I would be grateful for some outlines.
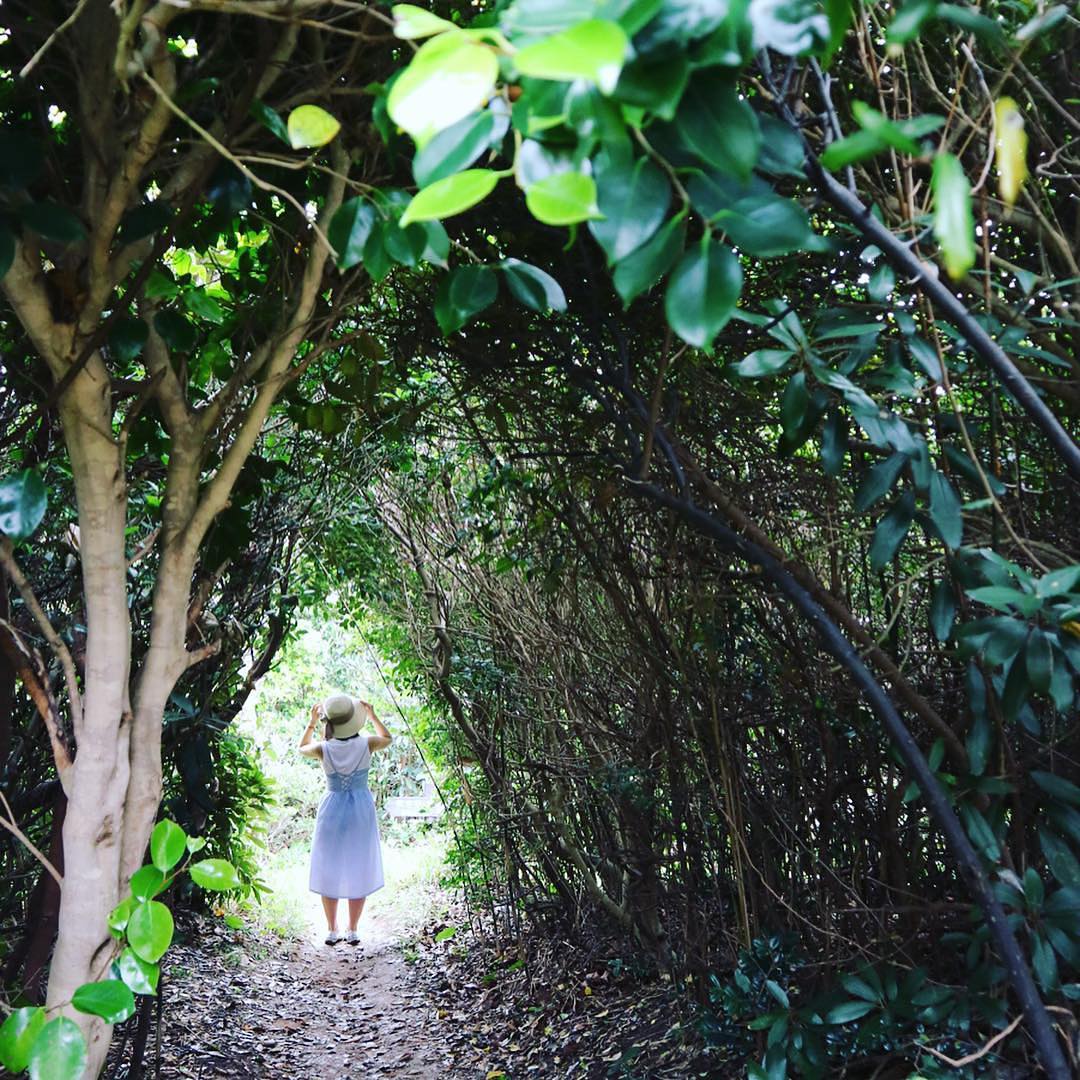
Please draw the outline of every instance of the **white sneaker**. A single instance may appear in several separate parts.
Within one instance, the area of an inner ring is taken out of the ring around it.
[[[328,932],[325,938],[325,944],[332,946],[337,944],[339,941],[343,940],[344,935],[334,930]]]
[[[360,937],[357,931],[351,930],[346,933],[344,940],[350,945],[355,946],[360,945]]]

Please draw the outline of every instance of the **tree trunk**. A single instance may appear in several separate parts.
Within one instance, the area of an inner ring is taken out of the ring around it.
[[[73,472],[80,525],[80,538],[87,621],[87,641],[82,716],[76,730],[77,754],[70,771],[67,814],[63,831],[65,873],[60,905],[59,932],[49,978],[47,1005],[68,1015],[80,1026],[88,1042],[88,1077],[98,1076],[107,1054],[111,1029],[100,1020],[76,1011],[68,1004],[77,986],[105,976],[115,951],[106,918],[119,899],[121,841],[129,777],[128,746],[131,720],[128,695],[131,637],[127,596],[125,544],[126,504],[123,463],[118,443],[113,437],[108,377],[102,364],[89,363],[73,382],[61,404],[63,427]]]

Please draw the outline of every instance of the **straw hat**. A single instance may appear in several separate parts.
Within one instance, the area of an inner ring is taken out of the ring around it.
[[[322,715],[332,727],[334,738],[341,739],[357,734],[363,725],[361,711],[362,701],[344,694],[332,694],[322,702]]]

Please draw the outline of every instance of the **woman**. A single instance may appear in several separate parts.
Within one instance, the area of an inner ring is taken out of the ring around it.
[[[359,943],[357,927],[367,896],[384,885],[379,835],[373,798],[367,784],[372,753],[390,745],[392,736],[368,703],[343,694],[334,694],[311,709],[311,718],[298,747],[302,755],[319,758],[327,777],[328,790],[318,809],[311,855],[310,890],[321,895],[328,926],[326,943],[333,946],[343,939],[353,946]],[[348,899],[348,930],[346,934],[338,932],[337,913],[339,898]],[[324,740],[312,741],[318,720],[325,720]],[[360,732],[366,715],[377,734],[362,737]]]

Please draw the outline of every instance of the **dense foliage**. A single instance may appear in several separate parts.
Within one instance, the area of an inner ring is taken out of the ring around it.
[[[1080,664],[1076,316],[1073,15],[1014,4],[679,3],[674,0],[516,0],[487,9],[344,8],[268,3],[259,20],[245,4],[109,5],[100,0],[54,40],[27,5],[12,5],[4,105],[0,265],[6,270],[3,533],[17,544],[42,520],[46,482],[60,511],[29,546],[4,548],[9,575],[23,567],[60,631],[53,641],[22,588],[2,626],[8,656],[48,733],[20,699],[17,754],[3,776],[39,838],[58,828],[48,765],[121,739],[121,709],[91,739],[77,718],[90,676],[78,635],[93,639],[95,503],[101,480],[80,457],[107,429],[111,467],[127,478],[121,535],[131,621],[132,695],[152,698],[152,630],[172,611],[171,643],[192,666],[130,755],[144,795],[155,779],[139,756],[160,736],[177,772],[168,793],[186,828],[228,830],[252,785],[214,806],[199,793],[238,744],[222,733],[277,647],[294,608],[334,589],[378,618],[380,644],[446,725],[423,733],[449,776],[461,879],[515,930],[521,917],[606,921],[689,988],[707,1034],[754,1074],[829,1076],[843,1063],[893,1061],[922,1075],[1076,1065],[1080,961],[1080,802],[1075,691]],[[74,482],[81,531],[66,511]],[[102,410],[89,379],[113,395]]]

